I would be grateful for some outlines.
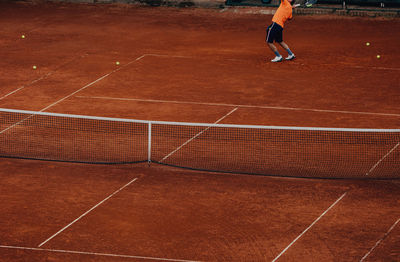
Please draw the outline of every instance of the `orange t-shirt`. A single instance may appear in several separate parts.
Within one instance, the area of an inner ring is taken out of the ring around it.
[[[281,3],[279,7],[275,13],[272,19],[272,21],[278,24],[283,28],[284,26],[284,24],[287,20],[292,18],[292,7],[290,3],[286,0],[281,0]]]

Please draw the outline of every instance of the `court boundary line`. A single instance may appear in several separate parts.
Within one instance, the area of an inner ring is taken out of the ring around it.
[[[144,54],[129,62],[119,67],[106,74],[95,80],[75,91],[61,99],[45,107],[38,111],[39,112],[43,112],[48,109],[61,102],[71,97],[81,91],[104,79],[110,75],[114,73],[119,71],[135,62],[136,62],[147,56],[154,56],[158,57],[158,56],[162,57],[164,56],[169,57],[169,55],[148,54]],[[17,123],[7,128],[0,131],[0,134],[5,132],[12,128],[29,119],[34,115],[31,115],[21,120]],[[18,91],[22,89],[20,87]],[[176,57],[180,57],[182,56],[178,56]]]
[[[189,57],[179,56],[170,55],[154,54],[143,54],[135,59],[117,68],[97,79],[70,94],[48,106],[39,111],[41,112],[44,111],[65,100],[73,96],[83,90],[104,79],[112,74],[117,72],[127,67],[133,63],[138,61],[148,56],[163,57],[174,57],[183,58],[187,58]]]
[[[34,251],[52,252],[59,253],[61,253],[83,255],[104,256],[109,257],[130,258],[134,259],[155,260],[169,261],[180,262],[197,262],[194,260],[174,259],[168,258],[148,257],[144,256],[126,255],[121,254],[101,253],[97,252],[77,251],[72,250],[54,249],[39,248],[29,247],[16,246],[6,245],[0,245],[0,248],[9,249],[25,250]]]
[[[85,54],[75,57],[68,61],[58,66],[53,70],[42,76],[36,79],[31,81],[30,83],[23,85],[20,87],[1,97],[0,96],[0,100],[2,100],[7,97],[14,94],[15,93],[19,92],[21,90],[31,86],[32,85],[44,79],[45,79],[56,72],[61,68],[64,66],[65,66],[78,59],[84,58],[84,57],[88,56],[88,53],[85,53]]]
[[[211,125],[206,128],[191,138],[189,139],[181,145],[179,146],[174,150],[167,155],[162,159],[159,162],[161,163],[183,147],[202,134],[212,127],[216,125],[225,118],[235,112],[238,108],[235,108],[229,112],[225,115],[219,119]]]
[[[360,262],[364,261],[371,253],[390,233],[400,221],[400,217],[390,228],[375,244],[360,260]]]
[[[63,101],[67,99],[81,91],[104,79],[114,73],[119,71],[133,63],[145,57],[145,55],[143,55],[139,57],[122,66],[115,69],[108,73],[93,81],[77,90],[68,95],[61,99],[49,105],[41,110],[39,111],[41,112],[46,110]]]
[[[122,67],[120,67],[114,70],[92,82],[77,90],[61,99],[45,107],[38,111],[38,112],[42,112],[65,100],[77,93],[83,90],[101,80],[107,77],[113,73],[118,71],[122,69],[124,67],[142,58],[143,56],[140,57],[132,61],[126,65]],[[34,116],[32,115],[30,115],[16,123],[7,128],[0,131],[0,134],[5,132],[16,126]]]
[[[342,200],[347,193],[346,191],[344,194],[343,194],[327,209],[309,226],[299,235],[282,251],[279,255],[275,257],[272,261],[273,262],[277,261],[290,247],[299,239],[315,224],[330,210],[340,201]]]
[[[149,53],[147,54],[143,54],[135,59],[117,68],[105,75],[79,89],[67,96],[46,107],[39,111],[44,111],[53,106],[63,101],[68,98],[100,81],[112,74],[144,58],[149,56],[158,57],[164,57],[187,58],[192,58],[188,56],[175,55],[161,54],[153,54]],[[32,85],[33,84],[45,79],[57,71],[62,67],[69,64],[77,59],[79,59],[89,55],[90,54],[86,53],[85,54],[78,56],[80,57],[75,57],[72,59],[62,64],[57,67],[52,71],[49,72],[43,76],[39,78],[34,80],[27,84],[20,87],[1,97],[0,96],[0,100],[1,100],[23,89]]]
[[[351,68],[363,69],[372,70],[376,70],[393,71],[400,71],[400,68],[395,67],[391,67],[373,66],[370,67],[366,66],[361,66],[353,64],[343,63],[344,62],[340,63],[339,61],[339,64],[344,65]],[[334,64],[321,64],[324,65],[336,65]]]
[[[400,68],[396,68],[382,67],[369,67],[355,66],[351,66],[355,68],[368,69],[380,70],[393,71],[400,71]]]
[[[282,110],[305,111],[332,113],[355,114],[369,115],[384,116],[389,116],[400,117],[400,114],[386,113],[382,113],[364,112],[356,111],[334,110],[323,109],[301,108],[289,107],[277,106],[255,105],[232,104],[222,103],[195,102],[189,101],[160,100],[154,99],[125,98],[106,97],[98,96],[74,96],[78,98],[101,99],[110,100],[133,101],[143,102],[166,103],[185,104],[196,105],[219,106],[235,107],[244,108],[254,108],[269,109]]]
[[[366,177],[367,176],[374,171],[379,164],[385,159],[394,151],[396,150],[396,149],[400,144],[400,142],[398,143],[390,150],[379,160],[375,163],[375,165],[366,173]]]
[[[138,179],[137,177],[135,178],[120,188],[104,199],[95,205],[80,216],[67,225],[57,232],[50,237],[46,240],[42,242],[42,243],[38,245],[39,248],[61,233],[62,232],[71,226],[85,216],[112,197],[137,180]]]

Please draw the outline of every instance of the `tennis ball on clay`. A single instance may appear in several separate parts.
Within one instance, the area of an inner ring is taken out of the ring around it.
[[[118,61],[117,60],[116,65],[120,65],[120,62]]]
[[[379,59],[381,56],[379,55],[375,56]]]
[[[37,66],[33,65],[35,66],[31,67],[35,70],[37,69]]]
[[[370,43],[368,42],[367,41],[366,46],[370,46]]]
[[[24,39],[25,37],[25,35],[21,35],[21,38]]]

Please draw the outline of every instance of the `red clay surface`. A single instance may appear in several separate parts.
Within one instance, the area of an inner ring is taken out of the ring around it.
[[[232,11],[143,7],[132,5],[89,5],[0,3],[0,107],[53,112],[157,120],[213,123],[222,118],[221,123],[299,126],[370,128],[400,128],[399,100],[400,64],[399,43],[400,20],[314,16],[297,16],[285,29],[284,38],[298,57],[294,61],[275,64],[269,62],[273,55],[264,42],[266,28],[272,19],[270,15],[236,13]],[[291,179],[192,172],[157,166],[101,166],[0,159],[0,261],[142,261],[155,260],[252,261],[349,261],[400,261],[400,186],[398,181],[334,181]],[[39,245],[134,178],[139,178],[41,246]]]
[[[308,227],[342,195],[347,193],[333,208],[282,255],[279,261],[359,261],[385,234],[399,217],[399,201],[400,186],[399,182],[367,181],[363,182],[290,179],[253,176],[190,172],[168,168],[132,166],[115,167],[107,166],[52,163],[37,161],[3,160],[1,164],[3,173],[0,185],[2,196],[0,227],[2,261],[88,261],[149,261],[135,257],[212,261],[271,261]],[[400,255],[399,244],[400,231],[398,226],[391,231],[365,261],[397,261]],[[137,176],[137,180],[61,233],[39,248],[40,244],[115,191]],[[38,248],[37,250],[27,250],[21,248]],[[74,254],[78,251],[88,254]]]

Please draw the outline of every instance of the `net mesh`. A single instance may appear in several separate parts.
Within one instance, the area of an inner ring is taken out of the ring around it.
[[[400,130],[345,129],[301,128],[203,124],[129,120],[54,114],[0,109],[0,157],[8,157],[91,163],[119,163],[152,162],[167,165],[207,171],[298,177],[343,178],[374,178],[387,179],[400,178]]]
[[[73,118],[66,116],[44,115],[20,112],[0,112],[0,156],[7,157],[24,158],[72,162],[95,163],[131,163],[145,161],[147,157],[146,153],[147,147],[146,141],[147,137],[147,124],[110,121],[98,119]]]

